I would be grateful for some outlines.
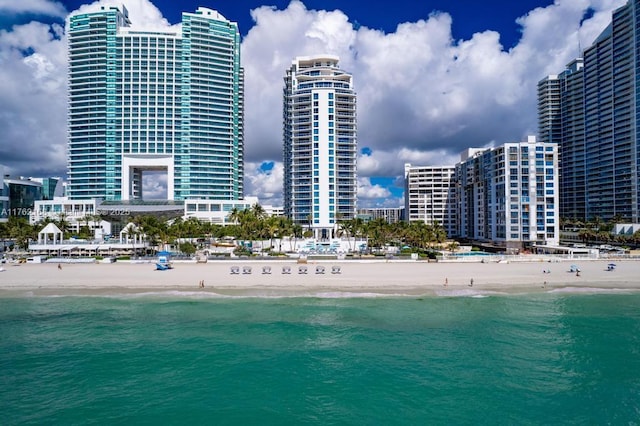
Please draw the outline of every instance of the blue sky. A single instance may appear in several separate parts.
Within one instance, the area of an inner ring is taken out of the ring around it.
[[[553,4],[553,0],[520,0],[516,1],[494,0],[475,1],[465,0],[431,0],[427,1],[405,0],[396,0],[392,2],[385,0],[356,1],[304,0],[307,9],[326,10],[342,10],[354,25],[359,25],[392,33],[400,22],[414,22],[420,19],[426,19],[434,11],[448,12],[455,18],[452,29],[454,39],[469,38],[473,33],[488,30],[499,31],[502,42],[506,47],[512,47],[520,39],[521,31],[515,19],[538,7],[544,7]],[[250,14],[251,10],[264,5],[285,9],[291,1],[286,0],[268,1],[240,0],[229,0],[205,2],[196,0],[163,0],[153,2],[159,8],[170,23],[180,22],[181,12],[194,10],[199,6],[206,6],[217,10],[230,20],[238,22],[241,34],[245,36],[254,23]],[[62,2],[68,10],[73,10],[88,2],[73,0]]]
[[[545,75],[557,73],[607,26],[613,9],[624,4],[624,0],[453,1],[375,0],[366,2],[318,0],[269,1],[227,0],[213,2],[157,0],[101,0],[99,4],[127,5],[134,26],[167,26],[179,23],[181,11],[194,11],[199,5],[215,9],[231,21],[238,22],[243,38],[242,63],[245,69],[245,155],[246,195],[257,195],[265,204],[282,205],[281,89],[283,75],[295,56],[329,53],[339,56],[341,67],[353,74],[358,98],[358,141],[361,154],[358,160],[359,206],[401,206],[404,163],[423,165],[455,164],[462,150],[520,140],[537,131],[536,84]],[[0,0],[0,129],[0,162],[10,174],[28,176],[64,175],[66,170],[66,50],[63,26],[66,15],[92,2],[37,0],[24,1]],[[147,192],[162,191],[162,178],[145,182]]]

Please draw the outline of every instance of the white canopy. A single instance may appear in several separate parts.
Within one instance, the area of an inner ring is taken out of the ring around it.
[[[53,223],[48,223],[38,234],[38,244],[49,244],[50,240],[52,244],[60,244],[63,239],[63,232]]]

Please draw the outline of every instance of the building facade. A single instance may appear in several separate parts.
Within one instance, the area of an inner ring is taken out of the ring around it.
[[[161,30],[138,28],[130,20],[126,8],[102,7],[94,12],[71,15],[68,26],[69,85],[68,144],[68,196],[72,199],[100,198],[107,200],[124,200],[145,199],[142,190],[143,173],[153,171],[167,174],[167,198],[174,201],[192,198],[239,199],[243,194],[243,109],[243,71],[240,65],[240,37],[237,24],[229,21],[216,11],[199,7],[195,13],[183,13],[181,27]]]
[[[461,162],[455,165],[455,180],[458,210],[458,237],[470,240],[491,243],[505,249],[522,249],[538,244],[559,245],[558,147],[556,143],[536,142],[535,137],[529,137],[528,142],[507,143],[499,147],[483,150],[470,150],[462,154]]]
[[[225,225],[236,223],[230,220],[230,215],[234,209],[241,210],[249,210],[255,205],[260,203],[258,197],[246,197],[242,200],[214,200],[192,199],[185,200],[184,214],[183,219],[196,218],[201,221],[214,224]]]
[[[51,177],[47,178],[31,178],[32,181],[39,182],[42,186],[42,200],[52,200],[56,197],[60,197],[64,196],[64,189],[62,180],[58,177]]]
[[[7,222],[10,215],[9,204],[9,200],[8,189],[9,188],[5,187],[4,181],[5,177],[4,172],[4,167],[0,164],[0,223]]]
[[[429,225],[439,224],[443,227],[450,238],[457,235],[456,225],[457,221],[456,188],[454,178],[455,166],[414,166],[405,163],[404,167],[405,181],[405,221],[419,221]]]
[[[584,53],[584,109],[585,131],[587,217],[610,220],[617,216],[639,222],[639,185],[638,164],[640,160],[640,124],[637,119],[640,100],[638,93],[640,83],[635,79],[640,69],[638,48],[640,48],[640,0],[631,0],[624,6],[613,12],[611,23]]]
[[[539,136],[540,142],[550,142],[559,144],[560,174],[559,178],[560,206],[560,217],[570,219],[587,220],[586,213],[585,131],[584,122],[584,63],[582,58],[577,58],[569,63],[564,71],[560,74],[546,77],[538,83],[538,102]]]
[[[404,217],[404,207],[399,207],[395,208],[362,208],[358,209],[358,217],[366,221],[378,219],[382,219],[390,224],[397,223],[402,221]]]
[[[8,176],[4,176],[3,189],[4,194],[8,197],[8,207],[7,216],[16,216],[22,218],[28,219],[34,210],[35,203],[43,199],[42,183],[36,181],[29,178],[20,177],[16,178],[12,178]]]
[[[354,88],[352,76],[338,67],[338,57],[328,55],[295,58],[284,79],[283,102],[284,214],[295,222],[311,229],[317,239],[333,238],[337,222],[354,218],[357,211],[357,178],[356,171],[357,149],[356,95]]]
[[[539,122],[542,141],[560,143],[560,170],[561,216],[568,219],[591,220],[598,218],[604,220],[619,218],[635,223],[640,222],[640,177],[637,172],[640,165],[640,121],[636,118],[640,112],[640,81],[636,77],[640,72],[640,0],[629,0],[626,5],[614,11],[609,25],[583,53],[583,58],[572,62],[560,76],[550,76],[539,83]],[[561,99],[559,108],[546,95],[544,88],[553,77],[557,78],[559,84],[553,99]],[[554,118],[561,128],[561,136],[548,130]]]

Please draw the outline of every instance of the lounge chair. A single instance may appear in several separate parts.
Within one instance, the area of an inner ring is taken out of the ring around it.
[[[271,267],[269,266],[263,266],[262,269],[262,274],[271,274]]]
[[[298,271],[299,274],[307,274],[307,266],[299,266]]]
[[[245,274],[251,274],[252,272],[252,268],[249,266],[244,266],[242,270],[242,273]]]
[[[291,272],[291,267],[289,266],[282,266],[282,274],[290,274]]]
[[[339,266],[332,266],[331,274],[340,274],[341,272],[341,267]]]
[[[240,272],[240,270],[238,266],[232,266],[230,269],[230,273],[233,274],[239,274]]]
[[[325,270],[325,267],[320,265],[318,265],[317,267],[316,265],[315,273],[318,274],[324,274]]]

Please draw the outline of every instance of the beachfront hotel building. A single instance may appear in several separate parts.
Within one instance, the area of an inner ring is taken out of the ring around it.
[[[506,143],[496,148],[484,149],[469,149],[461,154],[461,161],[455,165],[454,182],[456,187],[457,207],[457,236],[468,240],[489,243],[508,250],[518,250],[538,244],[559,245],[558,145],[554,143],[537,142],[534,136],[530,136],[526,142]]]
[[[167,175],[167,199],[172,200],[191,198],[237,200],[243,197],[244,112],[243,97],[243,70],[240,65],[240,36],[237,24],[228,20],[217,11],[201,7],[194,13],[183,13],[181,26],[160,29],[140,27],[130,20],[126,8],[99,6],[93,11],[71,15],[68,22],[69,102],[68,127],[68,196],[71,200],[96,198],[112,201],[145,199],[142,189],[143,174],[149,172],[162,173]]]
[[[567,84],[559,87],[560,103],[551,121],[555,120],[560,124],[561,138],[548,137],[543,118],[552,108],[543,94],[539,93],[540,135],[543,141],[561,143],[560,175],[561,179],[561,213],[562,217],[589,220],[596,218],[607,220],[619,217],[635,223],[640,222],[640,178],[638,171],[640,164],[640,122],[637,118],[640,111],[640,81],[636,77],[640,72],[640,2],[633,0],[613,12],[611,22],[589,47],[558,77]]]
[[[357,195],[356,172],[357,146],[356,94],[354,89],[352,75],[339,68],[339,58],[331,55],[299,57],[294,59],[284,78],[283,105],[284,215],[313,232],[316,239],[331,239],[335,234],[337,222],[355,218]]]
[[[406,163],[404,167],[405,220],[410,222],[419,221],[429,225],[438,224],[443,227],[450,238],[457,235],[456,227],[457,219],[456,187],[453,179],[455,170],[455,166],[416,166]]]

